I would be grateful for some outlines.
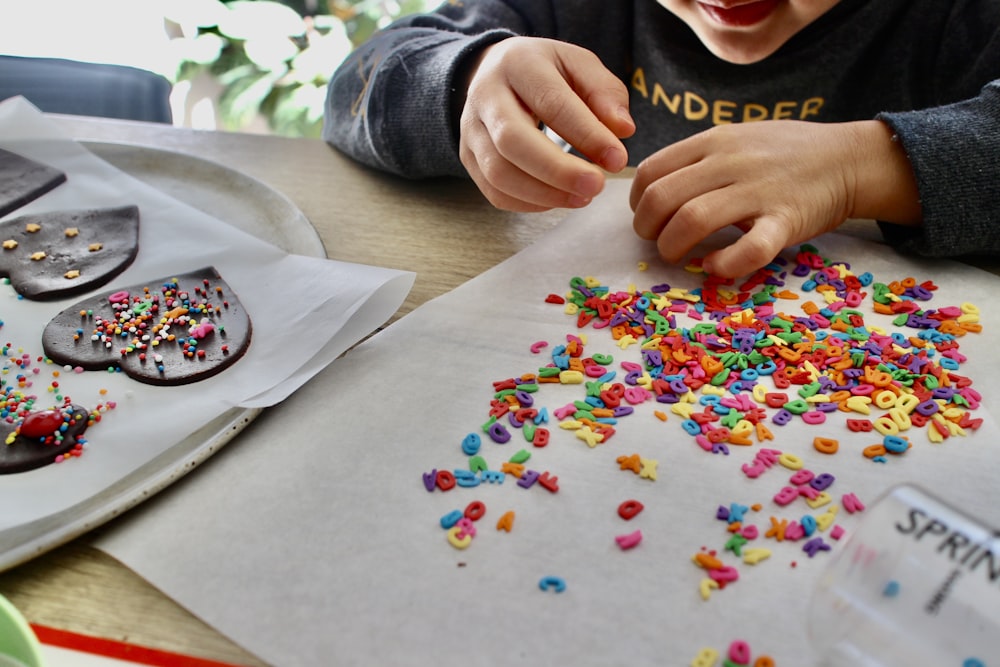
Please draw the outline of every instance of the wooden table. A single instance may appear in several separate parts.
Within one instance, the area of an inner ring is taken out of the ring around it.
[[[241,171],[287,195],[305,214],[317,229],[331,258],[416,272],[416,283],[396,318],[457,286],[526,247],[564,216],[560,211],[541,215],[516,215],[492,209],[470,183],[454,179],[418,183],[389,176],[359,166],[320,141],[255,135],[185,130],[157,124],[66,116],[52,116],[74,139],[135,144],[198,156]],[[118,562],[88,545],[86,536],[0,575],[0,591],[33,623],[236,664],[258,665],[262,663],[190,614]]]

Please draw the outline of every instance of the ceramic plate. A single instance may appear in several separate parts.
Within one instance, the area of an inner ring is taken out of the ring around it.
[[[320,257],[327,256],[322,241],[307,218],[288,198],[261,182],[240,172],[207,160],[169,151],[127,144],[82,142],[84,147],[116,167],[171,196],[291,253]],[[185,475],[235,437],[260,413],[261,409],[233,408],[99,494],[71,509],[32,524],[7,547],[0,547],[0,571],[24,562],[97,527],[141,502]]]

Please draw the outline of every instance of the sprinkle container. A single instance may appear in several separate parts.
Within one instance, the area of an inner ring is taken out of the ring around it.
[[[832,559],[813,594],[809,622],[811,639],[828,667],[885,667],[901,665],[947,667],[993,667],[1000,664],[1000,533],[912,484],[891,488],[865,511],[863,519],[844,546]]]

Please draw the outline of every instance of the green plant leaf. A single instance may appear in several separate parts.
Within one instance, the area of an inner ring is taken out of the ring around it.
[[[249,76],[238,79],[224,89],[219,102],[220,115],[229,129],[238,129],[247,125],[260,110],[264,101],[271,93],[275,78],[272,73],[261,73],[255,77]]]

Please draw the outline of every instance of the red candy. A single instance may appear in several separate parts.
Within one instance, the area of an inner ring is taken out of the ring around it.
[[[20,435],[32,439],[42,439],[52,435],[61,427],[64,421],[63,416],[58,410],[49,410],[45,411],[35,412],[26,416],[19,430]]]

